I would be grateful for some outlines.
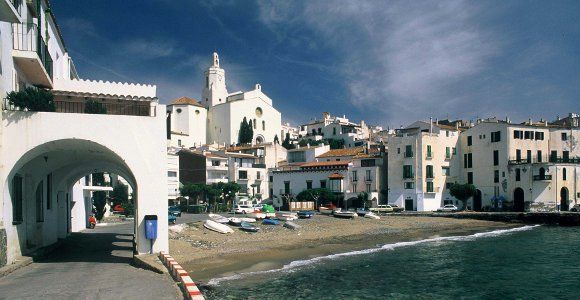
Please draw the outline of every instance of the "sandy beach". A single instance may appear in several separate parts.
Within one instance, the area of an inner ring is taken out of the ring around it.
[[[181,232],[170,232],[170,252],[190,274],[196,282],[206,282],[212,278],[228,276],[243,272],[267,270],[281,267],[292,261],[326,255],[370,248],[385,244],[406,241],[411,241],[440,236],[462,235],[505,228],[512,228],[521,225],[496,222],[474,220],[427,217],[408,217],[400,215],[389,215],[378,220],[359,218],[353,220],[333,218],[329,216],[317,215],[314,218],[294,221],[302,227],[296,231],[279,226],[258,225],[262,229],[257,233],[248,233],[238,230],[231,234],[222,234],[205,229],[202,222],[188,223]]]

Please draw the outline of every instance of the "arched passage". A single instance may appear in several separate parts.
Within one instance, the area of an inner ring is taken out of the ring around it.
[[[524,211],[525,204],[525,200],[524,197],[525,197],[523,189],[518,187],[514,191],[513,197],[514,205],[513,207],[515,212],[516,211],[520,212]]]
[[[119,154],[102,144],[87,140],[77,139],[65,139],[48,142],[34,147],[25,153],[12,165],[5,182],[3,209],[6,213],[4,221],[12,225],[7,227],[7,252],[9,257],[14,257],[32,252],[38,249],[55,243],[60,238],[65,238],[70,232],[71,204],[83,199],[76,199],[72,188],[78,180],[88,174],[99,172],[106,172],[118,174],[127,180],[131,186],[135,195],[135,220],[139,220],[139,195],[140,185],[133,171]],[[137,221],[133,227],[136,234],[137,249],[144,248],[137,252],[146,252],[150,245],[139,247],[147,242],[140,235],[138,230],[144,227]],[[160,223],[167,219],[167,210],[161,206],[159,216]]]
[[[568,193],[569,193],[567,188],[566,187],[562,187],[560,191],[560,210],[563,211],[568,211],[569,209]]]

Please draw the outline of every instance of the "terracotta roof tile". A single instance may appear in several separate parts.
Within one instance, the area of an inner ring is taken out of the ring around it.
[[[182,105],[186,104],[187,105],[191,105],[205,108],[203,105],[196,100],[192,98],[186,97],[181,97],[177,99],[176,99],[171,102],[172,105]]]
[[[333,161],[325,162],[327,161],[319,162],[310,162],[304,163],[301,165],[299,166],[304,167],[315,167],[334,166],[345,166],[347,165],[352,161],[348,160],[343,160],[339,161]]]
[[[354,148],[337,149],[331,150],[322,154],[316,157],[321,158],[328,157],[349,156],[354,156],[362,152],[364,152],[364,147],[352,147]]]
[[[345,177],[341,174],[337,173],[334,173],[330,175],[327,177],[330,179],[342,179]]]

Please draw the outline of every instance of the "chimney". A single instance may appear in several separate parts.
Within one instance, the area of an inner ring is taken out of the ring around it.
[[[430,117],[429,126],[430,124],[429,130],[429,134],[431,135],[433,131],[433,119],[434,118]]]

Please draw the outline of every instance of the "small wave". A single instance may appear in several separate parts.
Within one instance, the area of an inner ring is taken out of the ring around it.
[[[241,273],[229,276],[211,279],[207,284],[215,286],[219,285],[221,282],[235,280],[254,275],[258,275],[279,272],[288,272],[301,267],[311,265],[321,261],[336,259],[342,257],[354,256],[368,254],[388,250],[393,250],[397,248],[406,247],[422,244],[446,241],[469,241],[486,237],[493,237],[511,233],[530,230],[542,225],[533,225],[507,229],[502,229],[486,232],[482,232],[464,236],[455,236],[439,237],[407,242],[399,242],[391,244],[386,244],[379,247],[362,250],[353,251],[317,257],[305,260],[301,260],[293,261],[277,269]]]

